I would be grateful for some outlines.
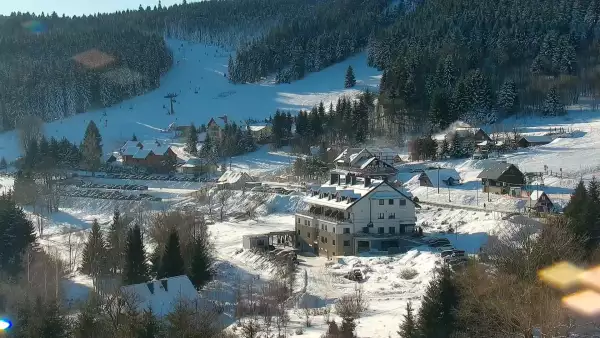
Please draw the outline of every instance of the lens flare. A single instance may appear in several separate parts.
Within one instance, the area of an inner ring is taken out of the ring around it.
[[[0,319],[0,331],[4,331],[8,329],[12,326],[12,323],[8,320],[4,319]]]

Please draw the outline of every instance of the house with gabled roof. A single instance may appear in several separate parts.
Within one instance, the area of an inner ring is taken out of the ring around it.
[[[519,195],[521,190],[526,183],[525,175],[513,164],[505,162],[490,162],[478,176],[482,181],[483,192],[490,192],[488,193]]]
[[[215,118],[211,118],[209,121],[206,126],[207,128],[207,134],[210,138],[214,140],[218,140],[222,138],[222,133],[225,127],[228,123],[228,119],[227,115],[226,115]]]
[[[535,190],[531,192],[529,206],[530,204],[530,209],[539,212],[545,212],[543,213],[552,212],[555,210],[554,204],[545,192],[540,190]]]
[[[456,170],[452,168],[441,168],[439,169],[425,170],[420,174],[419,178],[420,186],[435,187],[445,187],[452,186],[460,184],[461,180],[460,174]]]
[[[304,201],[308,206],[306,210],[297,212],[295,216],[295,224],[297,244],[300,250],[328,257],[352,255],[368,251],[391,251],[405,250],[418,244],[411,240],[411,234],[415,231],[416,217],[416,208],[420,207],[405,191],[384,180],[357,176],[350,173],[345,175],[332,172],[329,181],[319,186],[311,186]]]
[[[374,178],[389,179],[396,175],[397,171],[393,166],[380,158],[381,154],[376,152],[375,154],[367,148],[347,148],[339,155],[334,160],[335,169],[332,171],[339,174],[353,174],[357,176]]]
[[[121,149],[121,154],[124,165],[143,167],[152,171],[164,173],[172,171],[177,161],[177,156],[170,146],[157,140],[152,140],[150,141],[128,141]]]

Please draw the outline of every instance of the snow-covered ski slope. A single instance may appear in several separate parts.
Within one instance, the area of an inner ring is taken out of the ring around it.
[[[359,54],[347,60],[316,73],[309,74],[303,79],[290,84],[277,84],[268,79],[258,84],[232,85],[225,76],[230,52],[216,47],[173,40],[169,40],[168,44],[174,55],[174,64],[172,69],[163,77],[159,88],[146,94],[126,101],[109,108],[96,110],[44,125],[46,135],[59,138],[66,137],[70,140],[79,143],[82,139],[87,123],[93,119],[100,129],[103,139],[105,152],[112,151],[123,142],[131,138],[134,132],[139,139],[165,138],[164,130],[172,123],[183,125],[193,122],[197,125],[206,124],[210,118],[225,115],[234,120],[257,119],[264,119],[275,113],[276,109],[288,109],[297,110],[314,106],[323,101],[327,104],[341,96],[355,94],[366,88],[377,90],[381,72],[367,66],[366,53]],[[0,155],[11,161],[19,155],[18,136],[15,131],[0,133]],[[353,67],[357,81],[357,87],[350,89],[344,89],[344,78],[346,70],[349,65]],[[175,115],[167,115],[168,100],[163,97],[170,92],[178,94],[174,107]]]

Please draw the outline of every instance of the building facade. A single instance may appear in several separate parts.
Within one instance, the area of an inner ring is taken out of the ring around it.
[[[417,204],[403,192],[386,181],[356,176],[351,174],[343,175],[332,173],[328,183],[310,189],[305,201],[309,206],[308,210],[297,212],[295,216],[295,227],[298,247],[301,251],[312,252],[317,255],[330,257],[356,254],[369,251],[402,251],[419,244],[410,239],[415,229]]]
[[[478,176],[482,181],[483,192],[499,194],[507,194],[520,195],[520,190],[525,186],[526,182],[525,176],[515,165],[504,162],[496,162],[488,165]]]

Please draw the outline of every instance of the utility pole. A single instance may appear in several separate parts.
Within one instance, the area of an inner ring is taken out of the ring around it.
[[[438,190],[437,192],[439,195],[440,191],[440,168],[438,164],[437,171],[437,190]]]

